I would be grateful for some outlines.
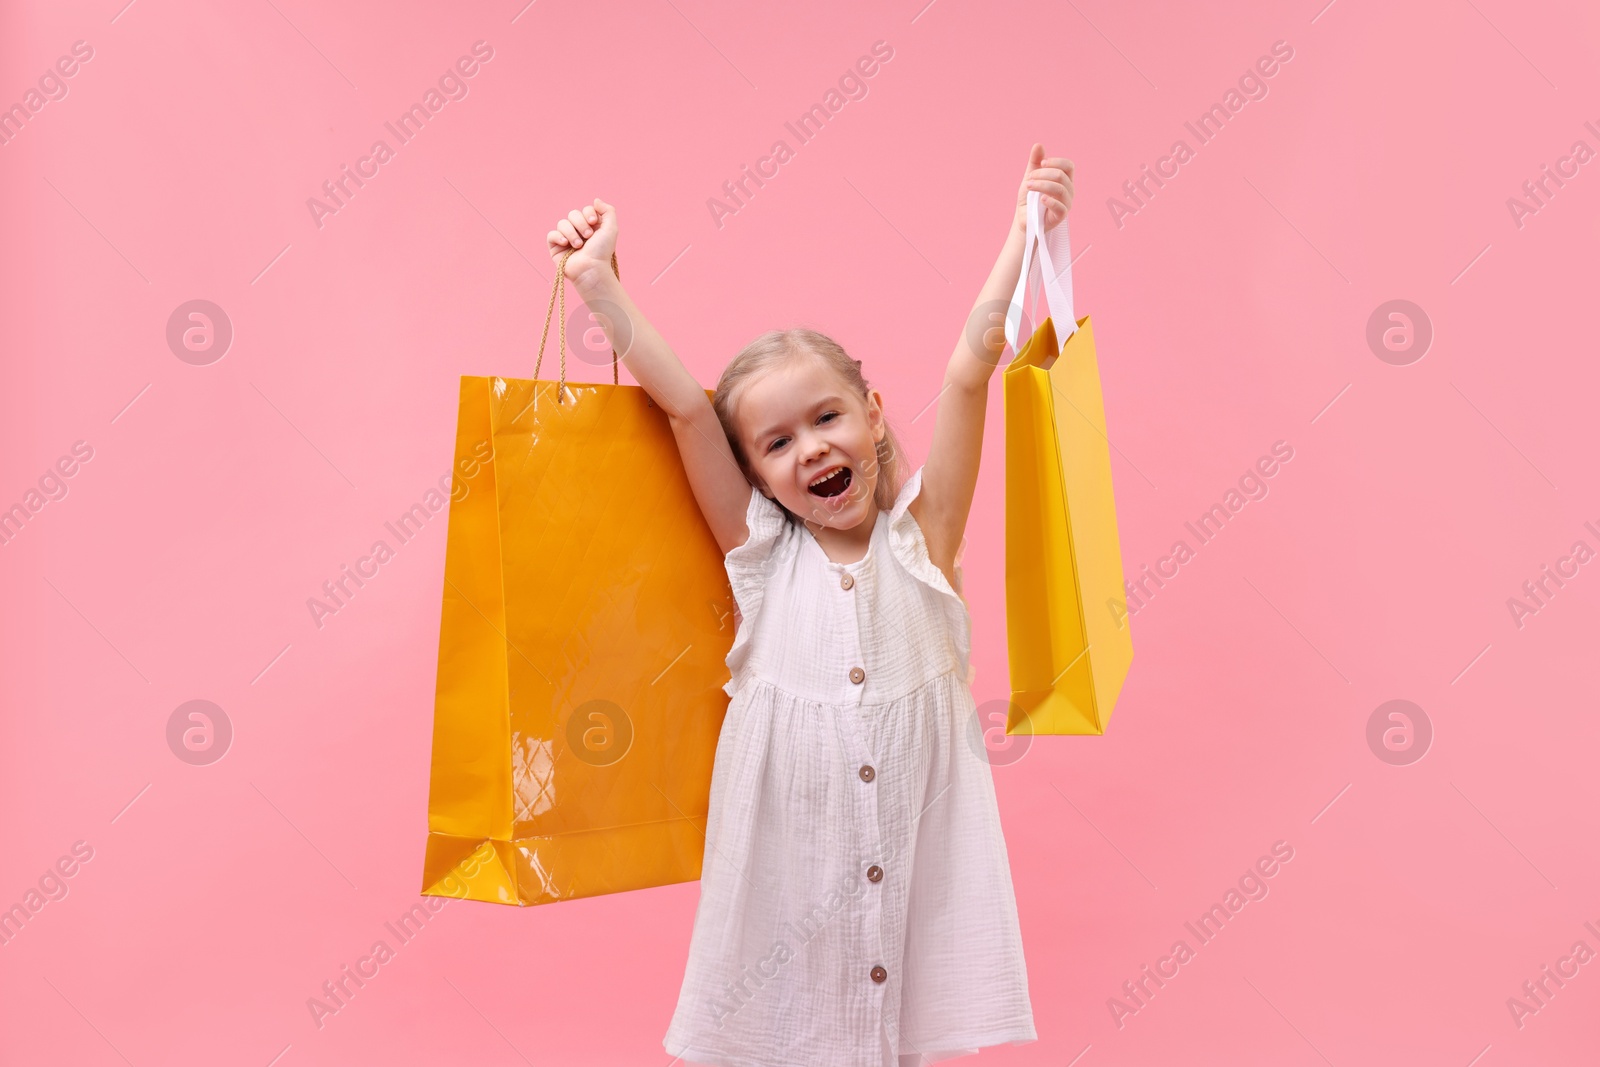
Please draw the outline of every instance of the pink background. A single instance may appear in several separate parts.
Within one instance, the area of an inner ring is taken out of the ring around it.
[[[1133,619],[1137,656],[1106,736],[1044,738],[996,773],[1041,1040],[980,1057],[1015,1064],[1581,1064],[1600,1048],[1600,963],[1591,962],[1520,1029],[1505,1002],[1600,924],[1594,656],[1600,565],[1590,563],[1519,629],[1505,602],[1600,522],[1593,440],[1593,294],[1600,179],[1592,162],[1519,228],[1505,202],[1600,122],[1595,8],[1575,2],[1189,4],[717,3],[370,5],[344,10],[298,0],[232,5],[109,2],[9,4],[0,24],[0,105],[16,101],[80,38],[95,54],[0,153],[4,224],[0,508],[16,503],[81,439],[94,455],[0,552],[0,802],[6,815],[0,905],[10,906],[80,839],[94,855],[0,952],[0,1059],[9,1064],[669,1063],[659,1044],[680,988],[697,883],[529,909],[452,902],[320,1030],[305,1003],[418,899],[446,523],[436,519],[319,631],[305,603],[449,469],[459,374],[530,375],[551,272],[543,237],[557,217],[596,194],[620,206],[620,265],[636,299],[704,384],[758,331],[804,321],[835,335],[863,363],[920,463],[943,366],[1002,240],[1031,141],[1078,163],[1072,235],[1079,306],[1096,324],[1126,569],[1154,562],[1278,440],[1295,456]],[[1005,697],[1000,389],[995,388],[966,564],[979,702]],[[319,230],[305,202],[370,144],[478,39],[495,52],[455,100]],[[1270,887],[1120,1028],[1107,1005],[1278,840],[1295,850]],[[217,302],[236,330],[226,356],[204,367],[178,360],[164,338],[173,309],[194,298]],[[1365,342],[1368,316],[1392,298],[1416,302],[1434,325],[1432,348],[1407,367],[1381,362]],[[225,759],[192,767],[167,748],[167,719],[192,698],[221,705],[235,732]],[[1419,704],[1435,733],[1422,760],[1395,767],[1367,747],[1367,719],[1391,698]],[[798,147],[784,129],[880,39],[895,53],[815,141]],[[1184,130],[1280,39],[1295,52],[1210,145]],[[705,202],[782,136],[796,157],[719,229]],[[1182,136],[1196,156],[1120,228],[1106,202]]]

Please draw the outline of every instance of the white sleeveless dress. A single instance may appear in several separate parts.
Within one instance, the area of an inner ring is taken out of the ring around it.
[[[929,557],[922,531],[907,508],[921,487],[920,467],[904,485],[891,512],[879,513],[866,557],[849,565],[830,561],[810,531],[753,488],[747,512],[748,540],[725,557],[739,615],[726,690],[731,697],[715,755],[700,895],[681,995],[663,1043],[668,1055],[720,1067],[891,1067],[971,1053],[987,1045],[1036,1041],[1015,900],[989,763],[984,759],[969,678],[970,618],[965,603]]]

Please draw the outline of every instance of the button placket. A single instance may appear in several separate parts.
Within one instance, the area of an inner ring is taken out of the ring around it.
[[[860,828],[857,839],[868,856],[880,853],[882,848],[880,817],[878,770],[866,742],[868,737],[865,725],[856,716],[843,716],[840,724],[848,739],[847,750],[855,761],[853,771],[862,794],[857,810]],[[884,958],[884,894],[874,887],[882,878],[882,868],[874,864],[865,871],[867,884],[854,902],[861,920],[867,957],[856,964],[865,971],[864,992],[880,1005],[886,992],[888,975]]]
[[[867,883],[859,900],[865,936],[864,941],[882,960],[884,931],[883,911],[885,899],[882,892],[872,888],[883,879],[883,868],[874,863],[865,870]],[[879,790],[877,769],[872,763],[862,763],[857,768],[856,775],[866,793],[863,808],[863,822],[868,831],[861,836],[866,840],[879,840],[879,845],[871,850],[880,851],[882,830],[878,817],[879,807],[878,800]],[[861,963],[873,963],[867,975],[872,983],[866,988],[874,994],[884,990],[888,975],[883,963],[868,959]],[[861,734],[857,728],[851,727],[860,745]]]
[[[847,620],[850,652],[847,662],[851,663],[846,675],[849,684],[845,687],[848,691],[843,700],[859,708],[864,702],[866,676],[859,615],[862,603],[853,592],[858,579],[847,570],[843,570],[841,565],[840,579],[842,603],[840,615]]]
[[[879,814],[878,794],[881,787],[873,756],[868,748],[866,727],[857,715],[846,715],[840,725],[848,739],[846,750],[853,760],[853,771],[863,795],[857,808],[860,830],[859,838],[868,857],[880,851],[882,831]],[[882,879],[882,868],[874,865],[866,872],[867,884],[855,903],[860,912],[867,958],[856,963],[862,970],[864,990],[880,1005],[887,989],[888,973],[884,956],[883,892],[874,885]],[[839,618],[845,621],[840,633],[848,650],[846,662],[854,661],[847,672],[848,684],[841,685],[841,702],[860,710],[864,707],[866,673],[861,638],[860,612],[863,604],[855,593],[858,577],[841,565],[839,576]]]

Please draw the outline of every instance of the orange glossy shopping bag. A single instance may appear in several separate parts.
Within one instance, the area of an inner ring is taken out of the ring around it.
[[[1007,734],[1103,734],[1132,661],[1133,648],[1125,610],[1119,610],[1125,597],[1103,401],[1092,326],[1088,317],[1073,317],[1070,251],[1064,218],[1047,237],[1040,216],[1040,193],[1028,194],[1028,226],[1023,264],[1005,324],[1007,340],[1019,354],[1003,371],[1006,445],[1006,585],[1008,650],[1011,690]],[[1041,272],[1050,315],[1019,345],[1024,295],[1033,265]]]
[[[727,703],[725,659],[733,638],[733,604],[720,551],[692,495],[666,415],[640,387],[615,384],[606,385],[565,381],[565,288],[558,272],[540,346],[540,363],[558,293],[561,297],[561,375],[556,382],[533,379],[462,376],[441,617],[423,893],[518,905],[538,904],[692,880],[700,876],[713,756]]]

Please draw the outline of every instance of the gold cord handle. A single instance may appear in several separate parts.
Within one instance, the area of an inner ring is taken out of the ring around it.
[[[568,248],[560,260],[541,337],[535,370],[534,379],[538,378],[547,341],[550,322],[559,298],[560,308],[559,333],[560,363],[560,373],[556,394],[558,404],[564,391],[566,346],[565,339],[565,266],[574,249]],[[619,357],[613,347],[613,384],[620,384],[618,366]],[[615,251],[610,258],[614,273],[620,281],[620,272]]]

